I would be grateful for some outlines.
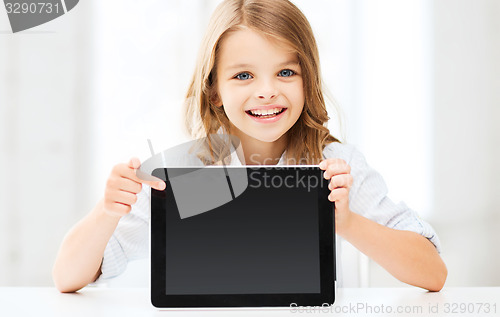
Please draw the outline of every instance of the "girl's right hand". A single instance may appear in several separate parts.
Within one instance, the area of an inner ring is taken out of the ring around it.
[[[121,217],[129,213],[131,209],[131,205],[135,204],[137,200],[137,195],[142,189],[142,184],[146,184],[157,190],[163,190],[166,186],[165,182],[159,179],[156,181],[148,181],[137,178],[136,171],[140,166],[140,161],[136,158],[132,158],[128,164],[123,163],[114,166],[106,184],[104,199],[104,209],[107,214],[117,217]]]

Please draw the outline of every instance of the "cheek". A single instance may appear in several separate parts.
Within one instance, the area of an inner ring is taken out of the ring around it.
[[[219,95],[221,102],[221,104],[227,117],[232,121],[236,119],[237,113],[238,113],[240,109],[239,104],[239,100],[238,95],[234,90],[230,89],[222,89],[219,91]]]
[[[224,110],[226,114],[226,115],[230,120],[231,121],[237,121],[238,115],[239,110],[235,107],[231,107],[229,104],[228,106],[224,105]]]
[[[237,109],[241,111],[241,108],[245,103],[248,98],[248,93],[245,88],[236,86],[230,86],[226,87],[220,88],[219,95],[226,111],[230,111],[235,112]]]
[[[293,103],[295,109],[300,113],[302,110],[304,106],[305,100],[304,89],[301,81],[300,84],[296,85],[294,89],[290,91],[290,102]]]
[[[218,90],[218,94],[222,104],[225,106],[231,104],[233,95],[231,93],[232,89],[231,89],[225,85],[221,85]]]

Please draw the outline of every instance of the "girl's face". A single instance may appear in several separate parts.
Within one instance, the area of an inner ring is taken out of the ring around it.
[[[222,41],[219,53],[217,67],[217,85],[219,101],[217,105],[223,106],[231,125],[231,133],[236,135],[243,141],[249,137],[264,142],[274,142],[281,138],[295,123],[298,119],[304,106],[304,93],[301,69],[297,55],[288,47],[269,40],[252,30],[245,29],[229,33]]]

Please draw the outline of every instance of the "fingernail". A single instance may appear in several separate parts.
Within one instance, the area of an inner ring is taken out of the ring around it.
[[[326,164],[325,160],[324,162],[323,160],[319,165],[320,168],[323,169],[325,168]]]
[[[166,187],[166,183],[164,182],[158,182],[158,187],[160,190],[164,190]]]

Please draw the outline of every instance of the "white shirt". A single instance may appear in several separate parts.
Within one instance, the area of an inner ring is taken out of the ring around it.
[[[353,182],[349,195],[349,205],[351,210],[367,218],[385,226],[391,228],[416,232],[430,240],[440,253],[441,248],[439,240],[433,228],[419,217],[417,213],[401,202],[397,204],[391,201],[387,196],[388,190],[384,181],[380,174],[367,165],[364,155],[351,145],[338,143],[330,143],[323,151],[324,158],[340,158],[344,160],[350,165]],[[130,213],[122,217],[105,250],[101,269],[102,273],[97,282],[101,282],[107,279],[115,277],[122,273],[126,268],[128,261],[147,257],[149,252],[150,190],[149,186],[143,184],[143,189],[138,195],[138,201],[133,205]],[[230,165],[235,166],[242,165],[234,154]],[[283,155],[278,164],[283,166]]]

